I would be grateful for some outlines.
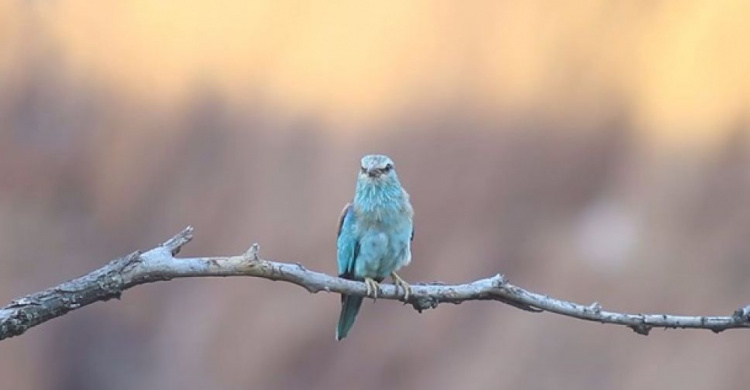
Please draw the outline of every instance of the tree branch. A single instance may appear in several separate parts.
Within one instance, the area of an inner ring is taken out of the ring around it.
[[[227,257],[174,258],[180,249],[192,239],[193,229],[189,227],[160,246],[143,253],[135,252],[114,260],[105,266],[79,278],[64,283],[52,288],[16,299],[0,310],[0,340],[22,334],[32,327],[92,303],[120,297],[123,291],[141,284],[187,277],[249,276],[294,283],[314,294],[321,291],[365,296],[366,288],[364,283],[335,277],[308,270],[301,263],[289,264],[261,259],[258,255],[259,246],[255,243],[244,255]],[[547,311],[579,319],[627,326],[639,334],[647,335],[652,328],[688,328],[707,329],[717,332],[733,328],[750,328],[750,304],[727,316],[681,316],[662,314],[630,314],[605,311],[598,303],[586,305],[560,300],[528,291],[511,284],[501,274],[462,285],[445,285],[441,283],[415,284],[408,302],[418,311],[436,307],[441,303],[458,303],[475,300],[495,300],[526,310],[536,312]],[[384,284],[379,295],[380,299],[402,300],[403,294],[394,285]]]

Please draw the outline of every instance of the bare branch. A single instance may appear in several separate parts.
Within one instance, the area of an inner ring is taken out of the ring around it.
[[[189,227],[159,246],[144,253],[136,252],[112,261],[107,265],[88,274],[55,287],[19,298],[0,309],[0,340],[21,334],[32,327],[92,303],[120,297],[123,291],[141,284],[187,277],[248,276],[293,283],[312,293],[324,292],[366,295],[365,283],[348,280],[309,270],[299,263],[282,263],[259,258],[259,244],[253,244],[247,252],[239,256],[217,257],[174,258],[180,249],[192,239],[193,229]],[[706,329],[718,332],[733,328],[750,328],[750,305],[738,309],[729,316],[682,316],[663,314],[632,314],[604,311],[599,303],[583,305],[531,292],[511,284],[502,274],[462,285],[447,285],[440,283],[413,284],[413,293],[407,302],[419,311],[436,307],[441,303],[459,303],[476,300],[495,300],[532,312],[547,311],[579,319],[627,326],[639,334],[647,335],[652,328],[687,328]],[[379,299],[401,300],[404,294],[393,285],[383,284]]]

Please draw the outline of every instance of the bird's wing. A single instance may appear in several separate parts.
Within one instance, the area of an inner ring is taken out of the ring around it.
[[[352,203],[347,203],[342,210],[342,211],[339,218],[337,236],[338,238],[341,234],[342,228],[347,215],[352,208],[353,207]]]
[[[343,208],[338,227],[337,252],[338,274],[343,277],[349,278],[353,278],[354,266],[359,248],[359,243],[356,237],[356,233],[354,228],[355,220],[352,204],[350,203]]]

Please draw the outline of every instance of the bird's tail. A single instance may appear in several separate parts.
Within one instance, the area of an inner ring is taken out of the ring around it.
[[[341,311],[336,332],[336,340],[341,340],[346,337],[349,331],[353,325],[364,298],[360,296],[354,296],[341,294]]]

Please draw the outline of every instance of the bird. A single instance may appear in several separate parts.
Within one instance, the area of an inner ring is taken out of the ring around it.
[[[412,287],[395,272],[412,262],[411,246],[414,235],[413,219],[414,213],[408,194],[402,186],[396,173],[394,161],[386,155],[373,154],[362,157],[357,179],[354,199],[343,208],[339,221],[337,240],[337,260],[339,277],[352,280],[363,281],[366,285],[366,295],[376,300],[380,289],[379,283],[390,276],[397,288],[401,287],[404,291],[404,302],[412,293]],[[352,327],[365,297],[341,294],[341,310],[336,331],[336,341],[345,338]]]

